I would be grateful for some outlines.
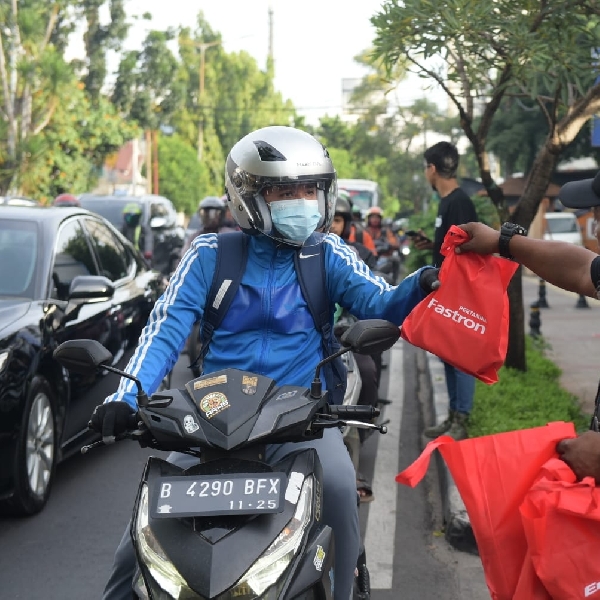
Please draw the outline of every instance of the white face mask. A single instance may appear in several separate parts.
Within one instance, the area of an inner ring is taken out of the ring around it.
[[[303,243],[315,230],[321,219],[317,200],[310,200],[304,198],[272,201],[269,206],[273,223],[279,232],[292,241],[299,243]]]

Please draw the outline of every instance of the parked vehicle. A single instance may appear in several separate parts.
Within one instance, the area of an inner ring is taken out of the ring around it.
[[[165,289],[164,276],[148,267],[138,251],[105,220],[83,209],[60,207],[21,207],[1,206],[0,215],[0,512],[32,514],[41,510],[48,499],[57,463],[78,450],[91,439],[87,424],[92,411],[117,385],[119,379],[105,371],[90,377],[71,375],[52,358],[53,350],[63,341],[81,338],[93,338],[104,344],[113,353],[112,365],[126,365],[155,301]]]
[[[19,206],[40,206],[41,204],[36,200],[27,197],[19,196],[0,196],[0,205]]]
[[[328,356],[317,368],[311,389],[279,384],[268,377],[231,368],[203,376],[187,383],[185,388],[166,390],[149,398],[133,375],[121,374],[137,382],[139,429],[124,435],[158,450],[186,452],[198,458],[198,464],[185,470],[156,456],[148,458],[133,511],[131,532],[139,567],[134,598],[269,598],[275,600],[306,598],[331,599],[331,581],[333,532],[320,521],[323,483],[320,462],[314,449],[299,450],[273,465],[263,462],[266,444],[301,441],[320,437],[325,428],[353,425],[385,432],[385,427],[368,423],[378,412],[371,406],[329,406],[327,392],[322,392],[319,373]],[[113,356],[95,340],[77,340],[60,345],[54,355],[61,364],[87,378],[101,368],[112,368]],[[390,348],[399,337],[398,327],[384,320],[362,321],[350,327],[342,339],[347,352],[372,353]],[[368,599],[368,592],[358,589],[358,596]],[[364,553],[357,569],[364,570]],[[85,449],[103,444],[101,440]]]
[[[123,210],[128,204],[139,203],[141,210],[141,220],[140,251],[153,268],[167,275],[173,272],[178,261],[181,249],[184,243],[185,230],[177,224],[177,213],[171,201],[166,198],[155,195],[149,195],[137,197],[129,196],[98,196],[85,194],[79,197],[79,201],[82,207],[100,215],[109,221],[119,231],[123,232]]]
[[[567,211],[549,212],[544,213],[545,225],[544,239],[569,242],[583,247],[583,239],[579,222],[575,213]]]

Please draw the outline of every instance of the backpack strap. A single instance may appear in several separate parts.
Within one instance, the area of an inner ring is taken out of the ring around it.
[[[303,295],[318,330],[325,340],[329,339],[332,331],[331,322],[331,308],[326,284],[325,269],[325,255],[322,240],[314,233],[301,248],[294,255],[294,262],[299,284]]]
[[[302,294],[307,304],[316,328],[320,332],[322,339],[323,356],[328,357],[339,349],[340,345],[334,334],[332,324],[332,309],[326,283],[325,252],[322,234],[313,234],[307,241],[294,255],[294,262],[298,280]],[[346,384],[346,370],[342,360],[339,356],[332,362],[324,366],[323,372],[330,395],[330,402],[340,405],[343,401]]]
[[[189,367],[194,368],[202,361],[206,355],[215,330],[219,327],[233,300],[241,282],[246,267],[248,251],[247,249],[248,243],[247,235],[240,231],[217,234],[218,243],[215,269],[210,289],[208,293],[202,321],[201,338],[202,348],[200,353]]]

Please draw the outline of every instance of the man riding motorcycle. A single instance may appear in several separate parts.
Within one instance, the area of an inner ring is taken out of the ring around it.
[[[318,230],[328,230],[334,215],[337,185],[336,173],[326,148],[311,135],[295,128],[274,126],[252,132],[235,144],[226,159],[225,178],[229,206],[241,230],[248,235],[246,268],[238,290],[223,321],[214,333],[203,363],[204,374],[230,367],[252,371],[286,384],[310,387],[318,362],[323,359],[323,343],[300,289],[293,259],[310,256],[313,244],[323,244],[325,279],[331,306],[332,323],[335,302],[360,318],[383,318],[400,325],[414,306],[439,285],[437,270],[425,267],[394,288],[372,273],[337,235],[313,233]],[[164,295],[157,301],[126,371],[139,379],[144,390],[152,394],[172,367],[194,323],[202,320],[215,266],[219,238],[214,234],[198,236],[182,259]],[[356,502],[356,475],[339,429],[325,429],[322,438],[305,442],[269,445],[265,462],[272,463],[302,448],[315,448],[323,469],[323,522],[332,527],[335,538],[334,600],[349,600],[360,546],[360,535]],[[92,415],[91,425],[105,436],[120,436],[130,425],[136,409],[136,392],[134,383],[123,377],[119,387]],[[104,593],[104,599],[130,599],[135,557],[128,528],[116,553],[113,571]],[[175,464],[186,464],[191,457],[174,453],[168,459]]]

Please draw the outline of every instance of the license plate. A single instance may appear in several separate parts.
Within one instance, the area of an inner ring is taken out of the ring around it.
[[[265,473],[263,474],[244,474],[160,477],[154,484],[155,488],[152,497],[151,515],[155,518],[220,515],[273,513],[282,512],[284,507],[283,493],[287,478],[285,473]]]

